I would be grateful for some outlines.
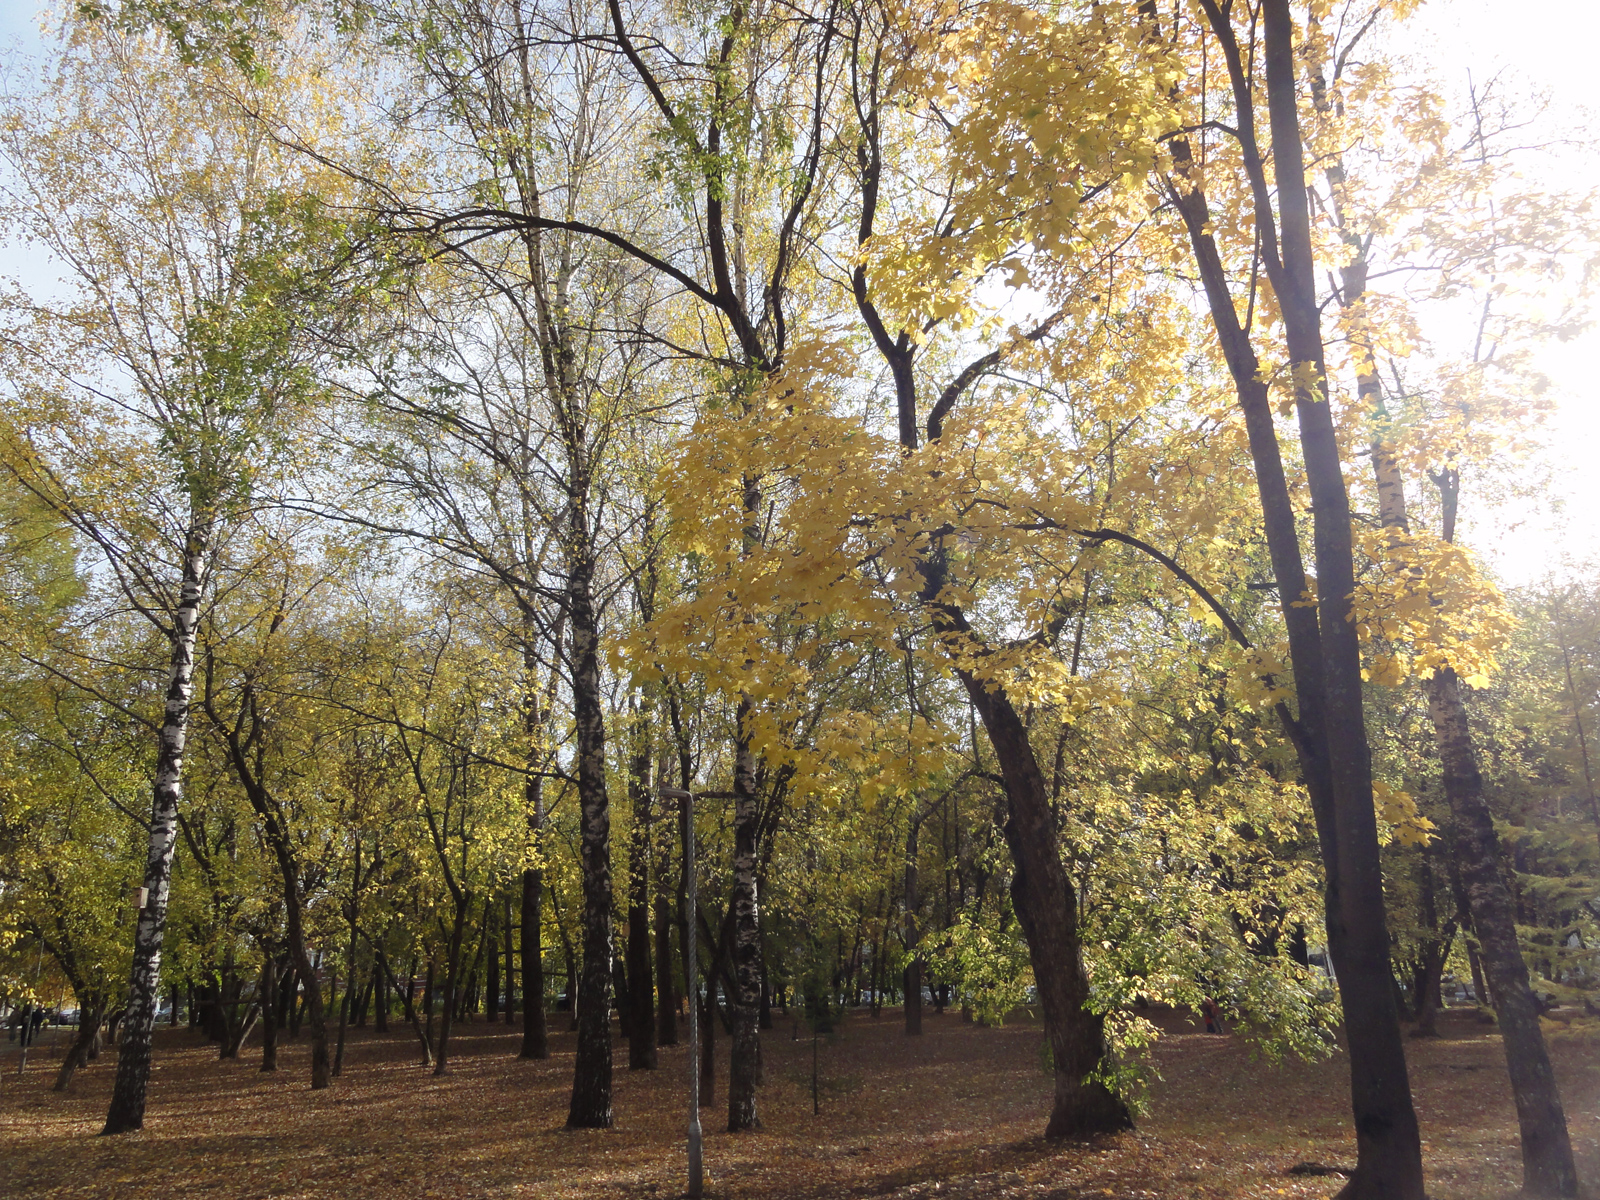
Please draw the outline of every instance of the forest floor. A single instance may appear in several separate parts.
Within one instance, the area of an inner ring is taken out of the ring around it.
[[[258,1044],[236,1062],[218,1061],[215,1047],[187,1029],[159,1030],[145,1131],[108,1140],[96,1137],[106,1109],[115,1058],[103,1054],[60,1095],[50,1089],[69,1030],[49,1030],[19,1079],[16,1045],[0,1043],[0,1196],[223,1199],[290,1197],[668,1197],[682,1194],[685,1048],[665,1048],[657,1072],[630,1072],[618,1038],[614,1130],[571,1132],[564,1129],[575,1035],[556,1033],[549,1062],[517,1061],[517,1033],[479,1021],[452,1037],[452,1073],[438,1079],[417,1066],[414,1038],[399,1021],[389,1036],[354,1030],[341,1076],[329,1091],[309,1092],[307,1038],[285,1045],[279,1073],[260,1073]],[[930,1012],[921,1039],[904,1038],[897,1009],[878,1017],[855,1011],[817,1047],[821,1115],[811,1113],[812,1042],[781,1016],[764,1039],[766,1073],[759,1132],[729,1136],[721,1103],[704,1109],[709,1197],[773,1200],[882,1197],[886,1200],[1088,1200],[1093,1197],[1187,1200],[1333,1196],[1340,1178],[1288,1174],[1296,1164],[1353,1165],[1345,1058],[1273,1065],[1254,1057],[1240,1038],[1202,1034],[1176,1016],[1155,1052],[1160,1078],[1138,1131],[1083,1144],[1047,1144],[1041,1140],[1051,1085],[1042,1067],[1040,1030],[1025,1019],[991,1030]],[[1518,1141],[1499,1038],[1469,1012],[1450,1012],[1441,1020],[1442,1038],[1407,1042],[1433,1200],[1502,1200],[1519,1182]],[[1582,1176],[1600,1184],[1600,1033],[1592,1021],[1548,1025]],[[725,1100],[727,1038],[718,1038],[717,1101]]]

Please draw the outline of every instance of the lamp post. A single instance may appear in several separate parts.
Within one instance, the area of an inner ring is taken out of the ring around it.
[[[658,792],[663,798],[678,799],[683,805],[685,821],[684,847],[687,914],[687,943],[685,949],[685,979],[689,1016],[688,1070],[689,1091],[687,1140],[688,1174],[686,1196],[691,1200],[699,1200],[703,1195],[702,1135],[699,1113],[699,1065],[698,1004],[695,980],[697,957],[697,933],[694,810],[694,793],[686,790],[659,787]]]

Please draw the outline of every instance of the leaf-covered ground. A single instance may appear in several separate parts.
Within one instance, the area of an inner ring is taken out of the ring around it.
[[[327,1092],[308,1091],[306,1040],[288,1043],[277,1075],[260,1074],[258,1047],[227,1063],[195,1033],[161,1030],[145,1131],[111,1140],[97,1137],[109,1094],[112,1060],[104,1055],[60,1095],[50,1091],[65,1031],[51,1031],[19,1080],[15,1044],[0,1044],[0,1195],[59,1197],[541,1197],[673,1196],[682,1192],[685,1049],[665,1048],[659,1072],[630,1074],[619,1038],[614,1130],[572,1133],[562,1128],[573,1061],[573,1034],[558,1032],[549,1062],[518,1061],[514,1032],[479,1022],[456,1041],[453,1071],[438,1079],[417,1066],[411,1034],[355,1032],[340,1080]],[[838,1034],[818,1047],[822,1115],[813,1117],[810,1088],[812,1044],[781,1017],[764,1040],[767,1074],[759,1133],[723,1134],[725,1057],[719,1063],[717,1104],[705,1109],[709,1196],[788,1200],[835,1197],[1078,1200],[1102,1196],[1180,1200],[1332,1196],[1340,1178],[1288,1174],[1297,1163],[1351,1164],[1343,1059],[1276,1066],[1255,1060],[1236,1038],[1176,1031],[1161,1041],[1151,1110],[1136,1132],[1085,1145],[1048,1145],[1039,1140],[1050,1094],[1037,1027],[1023,1020],[992,1031],[931,1013],[922,1039],[906,1039],[893,1009],[878,1018],[852,1013]],[[1514,1118],[1497,1035],[1464,1012],[1443,1021],[1444,1038],[1408,1042],[1434,1200],[1496,1200],[1513,1192],[1519,1176]],[[1584,1178],[1600,1182],[1600,1032],[1581,1024],[1552,1027],[1552,1046]]]

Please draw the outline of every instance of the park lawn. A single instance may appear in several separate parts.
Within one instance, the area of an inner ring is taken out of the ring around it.
[[[341,1077],[328,1092],[308,1091],[306,1039],[285,1042],[277,1075],[259,1073],[259,1049],[223,1063],[212,1045],[187,1029],[160,1030],[145,1131],[113,1139],[96,1138],[109,1096],[113,1060],[104,1054],[59,1095],[50,1090],[63,1040],[46,1040],[18,1079],[14,1044],[0,1058],[0,1196],[127,1198],[214,1197],[665,1197],[682,1193],[685,1049],[665,1048],[656,1073],[626,1071],[626,1045],[618,1039],[614,1130],[570,1132],[563,1127],[575,1045],[562,1017],[549,1062],[517,1061],[518,1034],[502,1025],[470,1024],[452,1038],[452,1072],[439,1079],[417,1066],[414,1038],[398,1021],[389,1036],[354,1030]],[[1288,1174],[1297,1163],[1352,1164],[1343,1057],[1312,1063],[1264,1063],[1237,1037],[1200,1034],[1176,1018],[1155,1053],[1160,1078],[1138,1131],[1085,1144],[1051,1145],[1040,1140],[1050,1092],[1037,1025],[1020,1019],[993,1030],[929,1013],[921,1039],[904,1038],[894,1009],[879,1017],[852,1011],[837,1034],[818,1045],[821,1115],[811,1113],[812,1044],[781,1015],[763,1040],[766,1069],[760,1132],[724,1134],[725,1058],[719,1062],[717,1101],[705,1109],[708,1196],[776,1200],[846,1197],[1074,1200],[1105,1196],[1181,1200],[1332,1196],[1342,1179]],[[1441,1021],[1442,1039],[1408,1042],[1433,1200],[1497,1200],[1514,1192],[1519,1175],[1516,1130],[1498,1037],[1470,1013],[1452,1012]],[[1583,1178],[1600,1181],[1600,1029],[1580,1021],[1549,1028]]]

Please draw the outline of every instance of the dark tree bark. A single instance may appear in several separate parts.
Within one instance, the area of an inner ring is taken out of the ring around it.
[[[571,545],[581,548],[569,563],[567,616],[571,630],[570,650],[581,831],[581,862],[584,891],[582,965],[577,1002],[578,1042],[567,1126],[577,1128],[605,1128],[612,1123],[612,1053],[610,1035],[612,874],[610,856],[610,818],[606,779],[605,736],[601,698],[598,634],[591,593],[593,567],[587,511],[580,498],[587,495],[587,487],[578,490],[572,510]]]
[[[905,865],[904,902],[904,938],[908,959],[904,975],[905,996],[903,1006],[905,1033],[910,1036],[922,1035],[923,1029],[922,986],[923,966],[917,917],[919,901],[919,881],[918,868],[920,819],[914,816],[907,833]]]
[[[516,983],[514,923],[511,895],[509,891],[504,894],[502,916],[504,960],[504,1014],[506,1026],[514,1025],[516,1011]]]
[[[549,1056],[542,944],[543,871],[536,862],[524,868],[521,878],[520,948],[523,983],[523,1031],[520,1058],[543,1059]],[[524,732],[527,739],[530,771],[524,786],[524,805],[531,850],[535,856],[541,853],[545,814],[542,788],[544,756],[540,743],[546,724],[537,683],[538,662],[535,652],[536,626],[529,611],[523,613],[523,698]]]
[[[1443,763],[1446,793],[1455,812],[1457,861],[1468,896],[1501,1031],[1521,1135],[1525,1193],[1541,1197],[1575,1197],[1578,1183],[1566,1121],[1517,934],[1513,901],[1501,870],[1501,850],[1487,803],[1455,672],[1445,667],[1429,683],[1429,701]]]
[[[500,962],[496,928],[498,909],[496,898],[492,897],[486,902],[484,915],[485,927],[484,936],[486,975],[485,986],[485,1016],[491,1023],[497,1019],[501,1000],[500,987]]]
[[[429,1014],[429,1027],[425,1028],[417,1013],[412,993],[415,981],[415,958],[406,984],[402,987],[393,977],[388,959],[381,947],[374,946],[374,951],[376,963],[384,978],[401,997],[403,1013],[418,1038],[422,1051],[424,1067],[432,1066],[434,1060],[431,1036],[431,1010]],[[431,962],[429,972],[431,977]]]
[[[718,980],[715,968],[706,974],[703,998],[699,1000],[691,998],[691,1003],[701,1003],[700,1030],[700,1063],[699,1102],[702,1108],[715,1104],[715,1029],[718,1007],[716,996]]]
[[[330,1086],[332,1074],[324,1002],[305,936],[302,886],[297,844],[290,829],[287,815],[261,772],[258,755],[267,727],[258,705],[254,681],[246,679],[234,720],[225,720],[218,709],[209,674],[203,704],[209,720],[220,733],[233,771],[246,797],[261,822],[262,831],[277,864],[284,902],[287,946],[304,992],[304,1001],[312,1035],[311,1086],[314,1091]]]
[[[671,843],[676,831],[671,820],[661,820],[659,826],[655,860],[656,893],[654,903],[657,1012],[657,1045],[678,1045],[678,1005],[671,939],[672,924],[671,879]]]
[[[167,687],[160,731],[143,884],[147,898],[137,917],[126,1014],[112,1098],[102,1134],[115,1134],[142,1128],[150,1069],[152,1037],[159,995],[161,958],[177,829],[177,816],[182,797],[182,773],[193,691],[194,653],[198,620],[212,530],[209,523],[196,522],[187,534],[178,603],[172,615]]]
[[[1524,1173],[1523,1191],[1529,1196],[1570,1198],[1577,1195],[1578,1179],[1563,1109],[1516,930],[1517,911],[1501,870],[1503,855],[1486,798],[1466,708],[1455,671],[1448,667],[1437,670],[1426,685],[1430,717],[1441,762],[1443,789],[1452,814],[1456,868],[1493,991],[1519,1123]],[[1391,443],[1385,439],[1387,416],[1381,386],[1369,349],[1358,387],[1377,426],[1371,456],[1383,524],[1401,537],[1411,533],[1403,474]],[[1437,944],[1426,947],[1423,988],[1418,996],[1418,1034],[1433,1033],[1445,949]],[[1343,303],[1355,311],[1359,331],[1368,267],[1358,242],[1355,256],[1343,273]],[[1443,541],[1454,540],[1459,474],[1448,468],[1433,478],[1441,497]],[[1435,907],[1431,868],[1425,860],[1424,902],[1432,921]]]
[[[261,1071],[274,1073],[277,1069],[277,1042],[280,1008],[280,986],[277,973],[277,960],[270,947],[264,955],[261,985],[263,998],[262,1021],[263,1026]]]
[[[461,956],[468,911],[472,899],[471,892],[463,888],[455,900],[453,919],[447,951],[446,977],[439,1035],[435,1047],[435,1059],[434,1076],[448,1074],[448,1042],[453,1024],[461,971]]]
[[[1053,1058],[1055,1097],[1045,1137],[1062,1138],[1132,1127],[1131,1115],[1122,1100],[1091,1076],[1102,1067],[1107,1051],[1102,1017],[1088,1008],[1089,988],[1083,961],[1076,894],[1062,865],[1048,802],[1048,788],[1017,712],[1002,691],[991,692],[983,683],[964,674],[962,681],[983,722],[1001,768],[1009,809],[1003,832],[1014,863],[1011,891],[1013,906],[1026,938]]]
[[[648,694],[637,709],[629,736],[628,786],[632,821],[629,849],[629,897],[627,953],[628,1009],[629,1069],[654,1070],[657,1065],[657,1046],[650,948],[650,866],[652,809],[651,784],[653,707]]]
[[[1102,1018],[1084,1007],[1088,992],[1079,937],[1076,897],[1062,865],[1043,776],[1014,703],[995,682],[958,668],[954,672],[979,712],[999,764],[1010,814],[1006,824],[1006,841],[1014,859],[1013,898],[1028,945],[1054,1061],[1055,1099],[1045,1136],[1057,1139],[1130,1127],[1130,1112],[1119,1098],[1089,1076],[1103,1065],[1108,1050]],[[864,265],[857,265],[851,277],[856,308],[894,382],[900,445],[907,454],[917,451],[920,432],[916,375],[913,368],[917,345],[907,330],[895,335],[875,306]],[[879,79],[875,71],[852,80],[861,125],[856,157],[861,198],[857,237],[863,246],[873,237],[881,176]],[[938,542],[919,560],[921,606],[932,619],[935,635],[966,639],[974,633],[961,610],[941,599],[950,572]],[[1001,358],[996,351],[956,376],[927,415],[926,432],[930,442],[941,436],[943,419],[967,389]]]
[[[1306,574],[1268,397],[1249,335],[1241,324],[1209,224],[1208,202],[1195,181],[1187,139],[1174,138],[1171,195],[1186,227],[1214,324],[1244,414],[1278,595],[1289,633],[1298,715],[1279,714],[1296,749],[1314,810],[1325,871],[1328,945],[1338,971],[1351,1063],[1351,1089],[1358,1148],[1357,1168],[1343,1196],[1423,1200],[1420,1136],[1411,1099],[1390,965],[1357,636],[1349,613],[1354,584],[1349,506],[1327,392],[1300,134],[1292,17],[1286,0],[1265,0],[1260,10],[1272,163],[1277,182],[1278,214],[1273,214],[1265,159],[1256,142],[1255,100],[1259,96],[1226,9],[1201,0],[1204,16],[1220,44],[1238,112],[1237,133],[1254,204],[1261,264],[1278,302],[1289,360],[1293,361],[1300,444],[1311,495],[1318,604],[1315,610],[1295,603],[1306,593]],[[1142,8],[1153,34],[1160,28],[1154,4]]]
[[[544,979],[541,938],[542,910],[542,871],[537,868],[525,868],[522,874],[521,922],[519,931],[522,968],[523,1035],[520,1058],[543,1059],[548,1057],[548,1035],[544,999]]]
[[[99,1034],[104,1012],[103,1004],[85,1004],[80,998],[79,1009],[79,1023],[76,1035],[66,1053],[51,1089],[58,1092],[65,1091],[74,1073],[88,1062],[91,1048]]]
[[[730,997],[732,1028],[728,1090],[728,1130],[734,1133],[758,1127],[756,1100],[760,1069],[759,1013],[761,978],[759,906],[757,891],[757,762],[747,732],[753,713],[750,698],[743,696],[738,709],[739,733],[735,747],[734,778],[734,840],[730,902],[732,922],[731,956],[733,987]]]
[[[376,1033],[385,1034],[389,1032],[389,1019],[391,1003],[390,981],[382,961],[381,950],[374,953],[374,977],[373,981],[374,999],[374,1029]]]

